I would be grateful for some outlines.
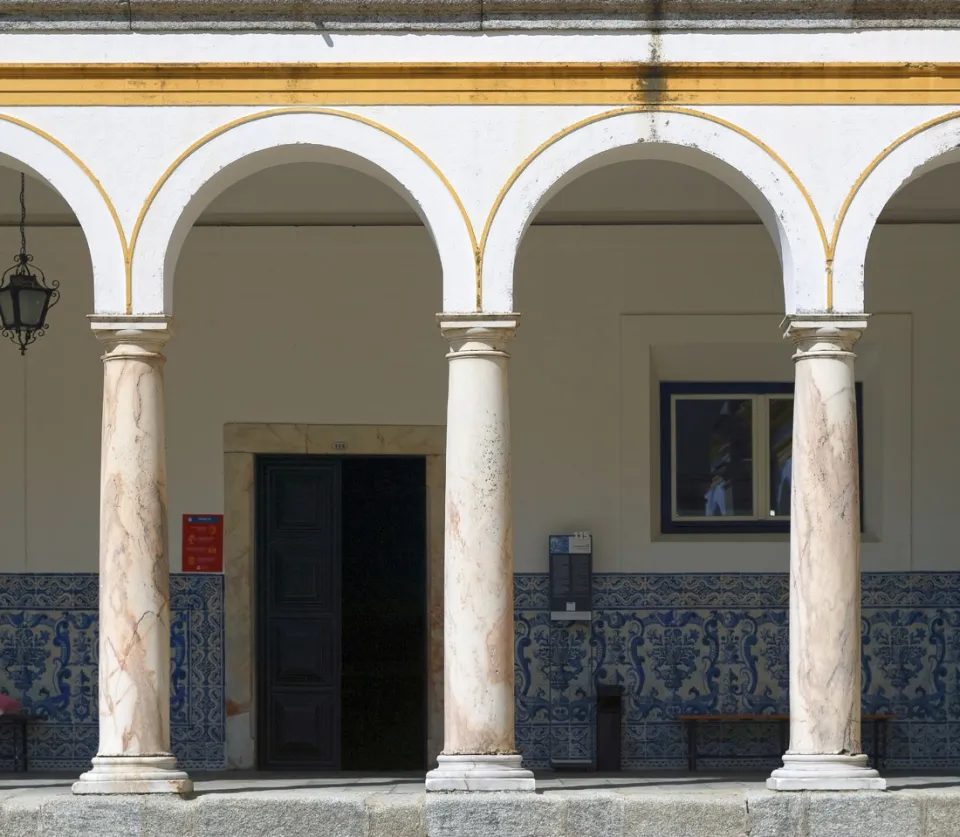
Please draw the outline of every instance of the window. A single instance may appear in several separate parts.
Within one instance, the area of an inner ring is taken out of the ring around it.
[[[789,532],[792,465],[793,383],[669,383],[661,383],[661,528],[664,533],[706,533]],[[861,384],[857,384],[858,436],[861,429]],[[861,444],[861,482],[862,486],[862,448]]]

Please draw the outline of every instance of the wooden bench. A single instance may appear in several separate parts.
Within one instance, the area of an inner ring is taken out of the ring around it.
[[[0,716],[0,727],[8,726],[14,729],[13,742],[13,756],[14,772],[18,772],[22,763],[22,769],[25,773],[28,767],[27,746],[28,737],[27,732],[28,725],[33,719],[29,715],[22,713],[7,713]]]
[[[687,732],[688,754],[688,766],[691,771],[697,771],[698,750],[697,745],[697,726],[704,723],[732,723],[775,722],[779,726],[780,752],[756,756],[738,756],[738,758],[770,758],[783,756],[789,745],[789,714],[693,714],[691,715],[680,715],[676,718],[683,723]],[[886,753],[886,726],[888,721],[895,719],[896,715],[888,714],[862,715],[862,724],[871,723],[873,736],[874,761],[877,769],[883,769]]]

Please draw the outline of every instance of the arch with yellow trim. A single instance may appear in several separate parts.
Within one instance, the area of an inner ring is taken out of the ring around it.
[[[221,126],[199,139],[177,157],[154,187],[141,210],[131,238],[131,271],[128,278],[129,311],[136,314],[173,313],[173,274],[183,244],[195,221],[216,196],[251,174],[283,163],[317,162],[339,165],[373,176],[407,198],[433,237],[443,270],[443,311],[470,311],[474,310],[476,277],[476,238],[461,200],[441,170],[414,144],[383,125],[350,112],[321,108],[282,108],[248,115]]]
[[[126,241],[118,215],[107,193],[87,165],[61,141],[34,125],[9,115],[0,114],[0,165],[25,173],[45,183],[61,195],[75,214],[86,240],[93,269],[95,311],[101,313],[122,313],[125,309],[124,279],[126,268]]]
[[[906,185],[943,166],[960,161],[960,111],[952,111],[929,120],[904,133],[882,150],[862,172],[850,190],[837,218],[832,238],[833,264],[837,310],[859,312],[864,310],[865,293],[864,274],[867,251],[879,215],[892,197]]]
[[[529,224],[547,201],[567,184],[591,170],[623,160],[656,159],[682,163],[703,170],[728,184],[754,208],[773,238],[782,266],[786,313],[829,310],[826,233],[809,193],[787,163],[758,138],[723,118],[686,108],[633,106],[599,113],[569,126],[545,141],[515,170],[493,205],[481,237],[482,269],[482,311],[509,311],[513,309],[513,275],[517,249]]]

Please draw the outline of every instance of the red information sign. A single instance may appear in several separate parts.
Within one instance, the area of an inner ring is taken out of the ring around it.
[[[183,523],[182,566],[183,572],[205,572],[218,573],[223,571],[223,515],[183,515]]]

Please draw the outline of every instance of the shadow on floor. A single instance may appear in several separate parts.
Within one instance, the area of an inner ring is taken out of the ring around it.
[[[300,790],[388,793],[395,790],[404,793],[415,793],[424,787],[424,772],[390,774],[374,773],[299,773],[240,771],[192,772],[195,787],[194,796]],[[624,771],[615,773],[537,773],[538,791],[625,791],[635,789],[705,791],[737,787],[743,790],[762,790],[769,773],[701,773]],[[67,792],[78,777],[78,772],[59,772],[0,773],[0,795],[12,791],[51,790]],[[929,771],[913,773],[885,773],[890,791],[915,790],[936,790],[960,788],[960,772]]]

